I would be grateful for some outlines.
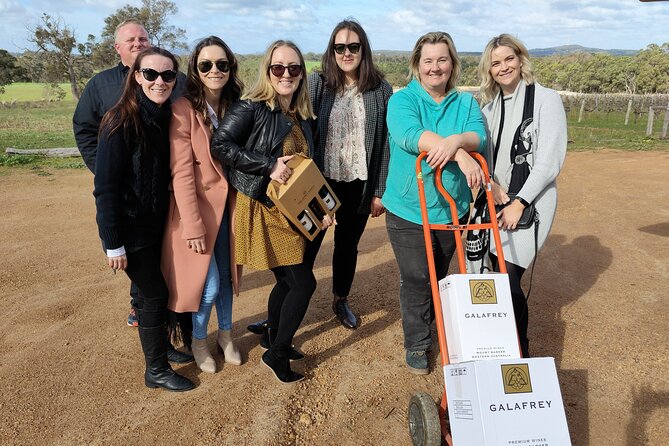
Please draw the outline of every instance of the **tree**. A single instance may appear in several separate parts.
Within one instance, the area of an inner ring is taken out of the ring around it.
[[[20,80],[24,75],[23,69],[17,65],[17,59],[4,49],[0,49],[0,94],[4,94],[4,86]]]
[[[53,18],[47,14],[43,14],[39,25],[30,31],[33,35],[29,40],[37,46],[37,52],[45,59],[47,82],[56,83],[66,79],[70,84],[72,94],[75,100],[79,99],[82,88],[82,80],[88,78],[92,73],[92,68],[90,62],[90,55],[94,42],[94,36],[89,35],[87,43],[83,44],[77,43],[74,31],[59,18]],[[78,55],[74,53],[75,48],[79,51]]]
[[[168,24],[168,17],[177,13],[178,9],[175,3],[169,0],[142,0],[142,7],[138,8],[128,4],[104,19],[105,25],[101,33],[101,42],[96,47],[94,53],[94,62],[100,66],[109,66],[111,61],[116,60],[114,49],[114,31],[119,24],[128,19],[135,18],[143,24],[151,40],[153,45],[172,50],[177,49],[187,49],[188,47],[185,42],[186,30]]]

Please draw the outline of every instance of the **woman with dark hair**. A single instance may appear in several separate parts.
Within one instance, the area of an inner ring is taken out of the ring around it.
[[[191,381],[173,371],[168,362],[168,344],[166,334],[168,290],[160,268],[161,242],[169,202],[170,160],[168,132],[171,114],[169,97],[174,87],[178,70],[178,61],[169,51],[150,46],[139,54],[128,74],[122,94],[117,104],[106,113],[101,122],[94,179],[98,229],[111,269],[124,271],[140,291],[135,303],[139,324],[139,335],[146,362],[145,383],[147,387],[161,387],[171,391],[186,391],[195,387]]]
[[[230,168],[228,179],[231,185],[237,189],[235,255],[236,261],[256,269],[271,269],[277,281],[268,298],[268,350],[262,356],[263,363],[270,368],[281,382],[290,383],[302,380],[304,376],[291,370],[290,360],[304,359],[303,354],[292,348],[292,340],[303,319],[316,286],[313,265],[317,249],[314,243],[308,242],[268,198],[266,191],[271,179],[284,184],[293,172],[285,163],[297,154],[312,156],[314,149],[310,121],[314,116],[309,98],[304,58],[296,45],[290,41],[278,40],[269,46],[260,65],[258,79],[255,84],[242,100],[232,105],[225,115],[215,134],[211,148],[212,154]],[[333,221],[326,215],[322,221],[325,228]]]
[[[485,105],[482,110],[491,136],[488,146],[493,179],[492,192],[496,204],[506,206],[497,214],[506,267],[509,278],[518,334],[523,357],[529,357],[528,320],[527,300],[521,285],[522,276],[549,235],[557,207],[557,189],[556,180],[564,161],[567,144],[567,132],[566,117],[560,96],[556,91],[542,86],[535,81],[532,66],[527,49],[521,41],[508,34],[502,34],[490,40],[485,48],[480,60],[478,71],[481,82],[481,96]],[[517,227],[524,210],[530,204],[534,205],[537,217],[530,227],[522,229]],[[496,246],[492,245],[490,255],[493,270],[499,271]],[[515,154],[521,144],[527,152],[524,156]],[[521,169],[527,169],[526,175],[521,174]]]
[[[468,153],[472,151],[481,152],[485,146],[486,134],[479,106],[471,94],[459,92],[456,87],[461,68],[460,60],[451,37],[445,32],[431,32],[420,37],[414,47],[410,60],[413,80],[389,100],[387,119],[391,152],[388,179],[382,202],[387,210],[386,221],[388,234],[400,271],[400,304],[407,366],[413,374],[429,374],[427,353],[432,343],[431,330],[434,314],[415,168],[417,156],[422,152],[427,152],[423,174],[428,217],[431,224],[450,224],[452,220],[448,202],[437,191],[434,178],[437,167],[442,167],[442,183],[456,203],[459,221],[466,221],[472,196],[470,188],[480,185],[483,179],[482,170]],[[445,277],[455,249],[455,237],[450,231],[431,230],[432,248],[438,279]]]
[[[238,66],[235,56],[228,46],[219,37],[211,36],[199,41],[189,59],[185,96],[177,100],[172,106],[172,118],[170,126],[170,164],[172,175],[172,190],[169,215],[163,243],[162,268],[170,293],[168,304],[170,311],[192,313],[192,349],[197,365],[205,373],[215,373],[216,365],[207,345],[207,327],[214,304],[218,321],[217,343],[227,363],[238,365],[242,363],[240,354],[231,338],[233,289],[238,292],[239,273],[230,249],[233,235],[230,216],[234,214],[235,190],[228,185],[227,174],[219,162],[211,157],[210,138],[227,109],[240,98],[243,85],[237,74]]]
[[[310,95],[313,108],[317,116],[315,138],[316,150],[315,159],[341,203],[337,212],[332,263],[333,285],[333,311],[344,327],[352,329],[357,327],[359,321],[348,305],[348,298],[356,270],[358,245],[369,216],[376,217],[385,212],[380,198],[385,191],[389,154],[386,120],[386,107],[393,90],[373,62],[371,46],[363,27],[356,20],[344,20],[337,24],[333,30],[322,58],[320,73],[312,73],[309,77]]]

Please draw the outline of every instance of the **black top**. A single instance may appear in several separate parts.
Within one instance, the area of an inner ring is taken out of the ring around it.
[[[96,204],[96,220],[104,249],[130,248],[147,246],[161,241],[168,207],[168,187],[170,180],[169,129],[171,110],[169,100],[160,106],[149,100],[141,90],[138,94],[143,135],[138,136],[132,125],[122,127],[114,133],[101,135],[97,149],[97,160],[95,168],[94,193]]]
[[[237,190],[269,207],[274,205],[265,193],[270,180],[269,175],[277,159],[283,156],[282,151],[283,140],[290,134],[293,123],[278,107],[272,110],[263,102],[255,102],[248,100],[235,102],[226,112],[212,140],[211,147],[212,155],[224,165],[230,167],[228,181]],[[307,142],[310,158],[315,153],[310,122],[297,117]]]

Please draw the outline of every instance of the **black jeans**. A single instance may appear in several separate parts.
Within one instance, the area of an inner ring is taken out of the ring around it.
[[[507,272],[509,277],[510,287],[516,323],[522,354],[525,358],[529,357],[529,340],[527,336],[528,324],[528,307],[526,297],[521,286],[521,279],[526,269],[512,263],[505,261]],[[490,253],[491,264],[494,272],[499,272],[498,257]]]
[[[362,200],[364,181],[356,180],[349,182],[344,182],[327,180],[342,204],[336,213],[337,224],[334,228],[334,248],[332,262],[333,285],[332,292],[339,297],[348,297],[356,271],[359,241],[365,229],[369,216],[369,210],[364,214],[359,214],[358,209]]]
[[[273,341],[272,348],[279,350],[288,348],[292,343],[293,338],[302,322],[308,308],[309,303],[317,285],[313,270],[314,261],[324,234],[322,231],[315,239],[307,244],[303,262],[297,265],[280,266],[271,269],[277,281],[270,294],[268,301],[268,326],[277,329],[276,339]]]
[[[127,250],[128,266],[125,271],[131,281],[135,284],[139,291],[134,297],[134,305],[140,310],[139,325],[143,327],[154,327],[164,325],[167,321],[167,304],[169,292],[160,267],[161,251],[161,244],[157,243],[146,247],[143,247],[135,251]]]
[[[423,351],[429,349],[432,343],[431,334],[431,325],[434,319],[434,310],[423,230],[423,226],[412,223],[386,211],[386,223],[388,235],[398,264],[400,275],[400,307],[404,337],[404,347],[410,351]],[[438,281],[444,278],[448,271],[448,267],[455,251],[455,237],[452,231],[436,231],[431,231],[432,248]]]

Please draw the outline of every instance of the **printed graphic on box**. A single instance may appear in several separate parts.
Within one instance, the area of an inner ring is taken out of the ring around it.
[[[533,358],[513,361],[497,360],[475,361],[443,366],[448,400],[448,408],[454,444],[490,446],[505,446],[522,444],[552,446],[565,446],[571,444],[555,366],[553,358]]]
[[[449,357],[449,363],[455,363],[483,359],[520,358],[515,322],[515,318],[507,274],[453,274],[440,281],[439,285]]]

